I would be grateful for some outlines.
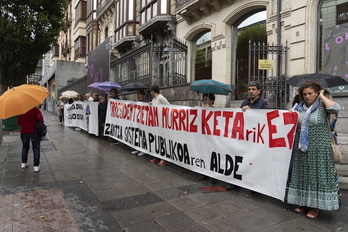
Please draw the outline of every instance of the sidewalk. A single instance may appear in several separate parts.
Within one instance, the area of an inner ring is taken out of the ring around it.
[[[321,211],[317,220],[307,219],[304,214],[298,214],[293,211],[293,207],[275,199],[243,189],[224,192],[203,193],[201,188],[209,186],[224,186],[221,182],[213,185],[208,181],[198,182],[199,175],[171,164],[162,167],[150,163],[151,156],[140,157],[131,154],[132,149],[123,144],[111,145],[105,140],[100,139],[81,130],[60,126],[56,115],[43,111],[51,141],[41,142],[41,169],[39,173],[34,172],[32,164],[32,153],[29,154],[29,167],[21,170],[21,143],[18,132],[4,132],[4,140],[0,148],[0,231],[128,231],[132,232],[177,231],[197,232],[212,231],[222,232],[227,231],[271,231],[291,232],[298,231],[348,231],[348,191],[342,192],[342,203],[339,211]]]

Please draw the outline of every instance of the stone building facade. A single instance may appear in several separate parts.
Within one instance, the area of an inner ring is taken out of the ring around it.
[[[188,82],[195,81],[195,55],[197,40],[204,33],[210,32],[212,62],[211,67],[211,75],[213,79],[235,86],[237,73],[236,62],[236,49],[240,22],[258,12],[265,11],[266,15],[266,23],[267,43],[285,47],[288,55],[279,62],[281,67],[287,67],[277,74],[277,66],[272,70],[268,70],[264,76],[278,78],[283,75],[285,80],[293,75],[317,72],[322,72],[335,75],[335,71],[326,67],[327,61],[325,48],[325,42],[328,38],[324,31],[330,30],[334,31],[335,27],[347,28],[347,1],[329,0],[280,1],[270,0],[264,1],[242,0],[211,0],[207,1],[193,0],[177,0],[176,5],[176,13],[177,17],[176,36],[185,40],[188,47],[188,57],[187,78]],[[288,103],[294,95],[297,89],[290,87],[287,91]],[[240,102],[232,96],[231,106],[237,106]],[[347,44],[347,40],[338,38],[341,45]],[[342,64],[338,69],[344,70],[341,76],[345,76],[345,68]],[[331,59],[337,59],[332,54]],[[347,38],[345,33],[342,38]],[[277,58],[273,62],[278,63]]]

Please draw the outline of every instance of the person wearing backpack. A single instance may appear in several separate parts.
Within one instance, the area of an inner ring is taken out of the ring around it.
[[[25,168],[28,167],[28,154],[30,146],[30,140],[32,144],[32,148],[34,156],[34,171],[36,172],[40,171],[40,139],[37,134],[36,123],[37,121],[44,122],[43,116],[39,108],[35,107],[30,110],[24,114],[18,116],[18,123],[21,127],[20,131],[20,135],[22,143],[22,161],[21,168]]]

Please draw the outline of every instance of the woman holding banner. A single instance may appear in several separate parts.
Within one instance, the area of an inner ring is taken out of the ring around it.
[[[137,98],[137,101],[142,102],[148,102],[145,98],[145,91],[143,90],[138,90],[136,94]],[[146,154],[145,153],[138,150],[134,150],[130,153],[134,154],[138,154],[138,156],[142,156]]]
[[[215,95],[212,93],[206,94],[208,93],[203,93],[203,98],[202,100],[203,106],[208,107],[214,107],[213,105],[215,101]],[[206,181],[210,179],[209,176],[201,175],[203,176],[199,178],[198,181]],[[212,184],[216,184],[217,182],[218,181],[214,178],[211,178],[210,183]]]
[[[300,102],[291,112],[296,111],[299,113],[299,119],[292,156],[292,168],[287,201],[290,204],[298,205],[299,207],[295,208],[295,212],[302,213],[306,213],[306,217],[313,219],[318,217],[319,209],[326,210],[335,210],[339,209],[339,202],[338,185],[335,172],[335,167],[331,145],[330,130],[327,120],[327,115],[336,113],[341,109],[340,105],[325,96],[322,86],[316,82],[308,81],[301,86],[298,90]]]

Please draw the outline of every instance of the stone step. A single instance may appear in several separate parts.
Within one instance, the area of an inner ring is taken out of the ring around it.
[[[341,165],[348,164],[348,135],[346,134],[338,134],[338,143],[340,143],[341,144],[340,149],[342,153],[342,158],[340,163]],[[345,168],[348,173],[348,166],[343,167],[341,168],[343,169]]]
[[[339,143],[342,144],[348,145],[348,135],[346,134],[339,134],[338,132],[337,138]]]
[[[338,143],[342,144],[340,148],[342,152],[342,158],[340,164],[336,164],[337,174],[338,172],[339,178],[339,186],[340,190],[348,190],[348,135],[346,134],[338,134]]]
[[[339,176],[347,176],[348,178],[348,166],[347,164],[343,164],[339,163],[341,164],[336,164],[336,169]]]
[[[345,177],[339,176],[339,189],[342,190],[348,190],[348,177]]]
[[[348,152],[343,152],[341,149],[342,153],[340,164],[348,164]]]

